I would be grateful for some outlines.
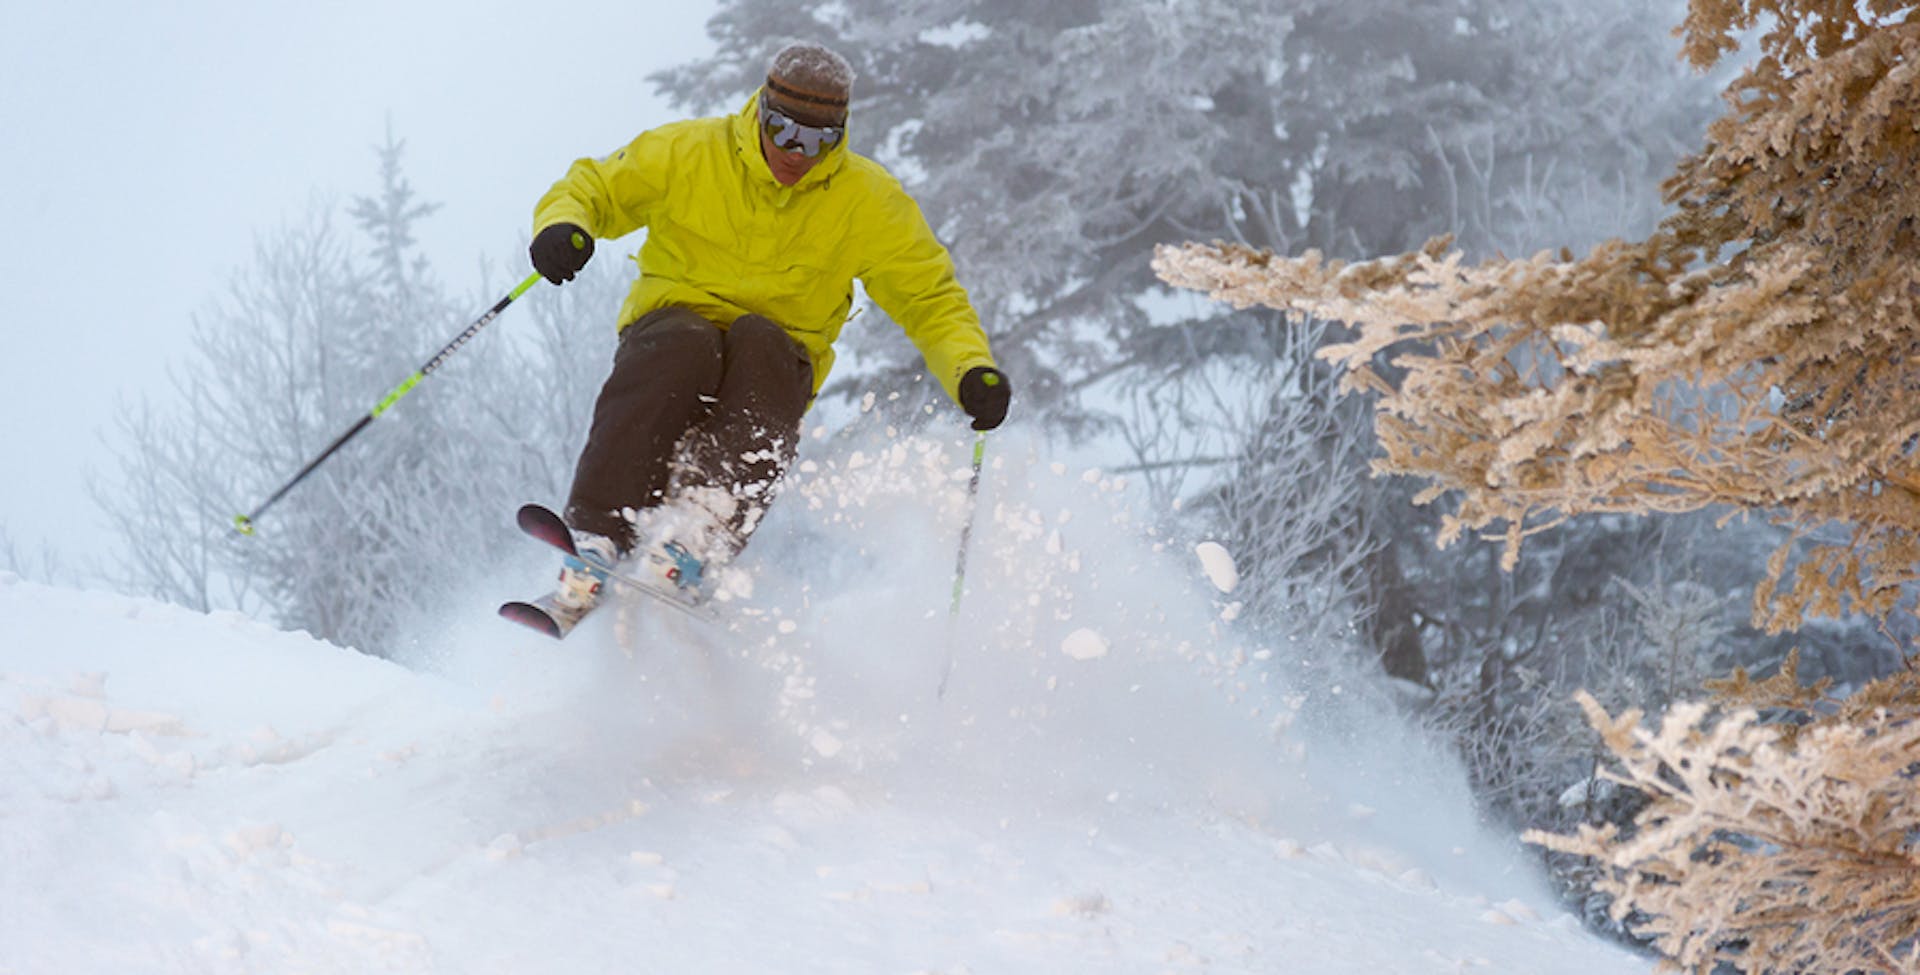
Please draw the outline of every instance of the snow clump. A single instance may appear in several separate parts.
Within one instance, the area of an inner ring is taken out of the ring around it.
[[[1225,547],[1216,542],[1209,541],[1198,544],[1195,548],[1195,552],[1199,559],[1204,573],[1215,588],[1223,594],[1231,593],[1238,585],[1239,578],[1236,565],[1232,556]]]

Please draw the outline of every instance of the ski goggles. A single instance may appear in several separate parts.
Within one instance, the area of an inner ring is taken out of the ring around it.
[[[815,158],[841,141],[844,131],[843,126],[817,126],[805,124],[768,105],[763,93],[759,108],[760,123],[765,133],[776,147],[785,151],[798,151],[808,158]]]

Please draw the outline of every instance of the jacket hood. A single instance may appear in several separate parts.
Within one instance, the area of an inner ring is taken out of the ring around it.
[[[850,151],[851,132],[843,131],[842,138],[792,187],[783,186],[774,175],[762,152],[758,124],[759,101],[762,91],[757,89],[732,117],[731,129],[735,151],[751,175],[781,190],[798,190],[827,181],[843,166]]]

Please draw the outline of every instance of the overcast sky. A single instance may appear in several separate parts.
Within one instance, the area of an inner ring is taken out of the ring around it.
[[[604,153],[645,128],[676,117],[645,81],[650,71],[711,52],[704,29],[713,1],[535,3],[504,0],[330,0],[326,3],[224,0],[54,3],[0,0],[7,29],[0,35],[0,280],[6,281],[0,328],[0,523],[21,547],[37,550],[45,540],[74,565],[112,543],[85,490],[87,472],[111,473],[102,441],[122,397],[166,396],[165,366],[185,357],[191,314],[206,307],[249,256],[254,235],[303,216],[317,197],[342,202],[377,189],[377,145],[389,121],[407,144],[406,171],[417,193],[444,206],[421,227],[421,244],[457,294],[478,285],[480,258],[521,260],[533,203],[574,157]]]

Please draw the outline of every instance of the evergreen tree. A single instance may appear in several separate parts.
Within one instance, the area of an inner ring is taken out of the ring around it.
[[[655,77],[679,103],[698,110],[730,110],[760,83],[767,57],[789,38],[812,37],[842,50],[859,68],[852,139],[902,174],[950,248],[1029,406],[1045,405],[1059,421],[1089,418],[1077,394],[1119,370],[1160,361],[1187,343],[1205,355],[1245,353],[1242,325],[1202,315],[1173,329],[1150,312],[1158,288],[1147,266],[1154,243],[1178,237],[1224,238],[1284,251],[1311,246],[1356,253],[1412,244],[1463,210],[1489,215],[1521,205],[1507,189],[1531,168],[1535,209],[1554,199],[1542,182],[1563,190],[1622,174],[1635,186],[1665,166],[1694,113],[1661,38],[1635,5],[1493,0],[1438,5],[1322,0],[1283,4],[1254,0],[1094,0],[1041,4],[996,0],[906,5],[871,0],[805,6],[768,0],[726,0],[710,23],[718,54]],[[898,386],[914,369],[906,343],[890,343]]]
[[[1040,5],[991,0],[905,6],[862,0],[808,7],[757,0],[728,0],[711,23],[718,54],[656,76],[662,87],[690,109],[729,110],[758,84],[768,54],[787,39],[808,36],[839,47],[859,67],[852,141],[902,175],[950,246],[1007,366],[1020,384],[1021,403],[1082,439],[1096,428],[1124,444],[1157,486],[1191,493],[1201,533],[1230,537],[1271,523],[1272,504],[1303,507],[1292,479],[1303,469],[1328,472],[1319,489],[1342,493],[1348,506],[1328,521],[1360,529],[1296,552],[1275,532],[1230,538],[1258,566],[1346,566],[1337,588],[1361,594],[1370,637],[1390,673],[1428,682],[1423,646],[1439,624],[1484,617],[1485,590],[1469,588],[1459,609],[1438,597],[1455,575],[1430,566],[1434,529],[1405,513],[1409,489],[1388,482],[1353,483],[1368,434],[1355,409],[1313,438],[1318,456],[1278,450],[1274,424],[1329,395],[1325,370],[1274,314],[1224,314],[1171,302],[1147,268],[1153,245],[1170,237],[1216,237],[1288,251],[1313,246],[1351,253],[1412,242],[1456,220],[1470,225],[1479,249],[1535,247],[1551,234],[1595,238],[1652,220],[1656,206],[1632,204],[1632,188],[1649,188],[1709,108],[1709,93],[1686,78],[1658,24],[1637,4],[1473,0],[1455,4],[1102,0]],[[839,391],[859,393],[875,384],[930,394],[910,347],[873,327],[850,331]]]
[[[1597,887],[1614,897],[1611,915],[1691,973],[1739,971],[1817,975],[1912,971],[1920,959],[1920,870],[1915,870],[1914,823],[1920,812],[1920,790],[1913,789],[1914,755],[1920,748],[1920,680],[1910,671],[1883,678],[1843,702],[1829,697],[1825,683],[1801,686],[1791,660],[1777,677],[1753,682],[1744,672],[1717,686],[1719,709],[1703,703],[1674,706],[1654,728],[1642,727],[1639,709],[1613,716],[1589,695],[1579,701],[1618,767],[1606,779],[1649,797],[1629,828],[1583,825],[1571,835],[1532,830],[1524,838],[1555,851],[1591,859],[1598,868]]]
[[[1761,57],[1729,90],[1731,109],[1668,185],[1678,211],[1644,242],[1609,241],[1578,261],[1568,252],[1470,266],[1439,237],[1418,252],[1350,265],[1311,253],[1294,260],[1234,245],[1192,245],[1163,254],[1162,275],[1241,305],[1258,304],[1346,321],[1361,330],[1356,341],[1326,353],[1349,371],[1349,386],[1382,393],[1376,417],[1387,469],[1427,479],[1429,499],[1451,492],[1461,500],[1440,540],[1492,527],[1505,542],[1505,564],[1514,565],[1523,539],[1580,512],[1680,512],[1722,506],[1769,513],[1815,543],[1797,559],[1791,542],[1775,551],[1755,598],[1755,616],[1776,629],[1851,609],[1882,617],[1898,608],[1920,574],[1920,476],[1913,461],[1920,416],[1912,391],[1917,194],[1902,175],[1913,167],[1917,89],[1910,76],[1920,39],[1911,4],[1700,3],[1687,21],[1688,49],[1699,64],[1711,63],[1733,48],[1735,33],[1770,15]]]
[[[1746,532],[1702,559],[1766,565],[1750,615],[1770,627],[1799,627],[1809,614],[1861,610],[1911,634],[1914,617],[1900,611],[1916,580],[1913,380],[1915,190],[1899,174],[1912,170],[1916,97],[1910,69],[1920,48],[1913,3],[1696,2],[1686,23],[1687,50],[1698,65],[1712,64],[1764,20],[1759,57],[1729,89],[1729,110],[1666,187],[1676,211],[1642,242],[1608,241],[1578,260],[1568,251],[1472,264],[1443,237],[1414,253],[1353,263],[1212,243],[1165,249],[1157,263],[1165,279],[1241,306],[1255,304],[1352,324],[1356,338],[1323,353],[1347,372],[1346,387],[1376,393],[1382,470],[1423,479],[1423,499],[1459,498],[1438,539],[1492,528],[1502,569],[1524,574],[1540,550],[1565,546],[1567,524],[1657,524],[1626,515],[1688,513],[1696,526],[1715,508],[1768,513],[1793,533],[1768,557],[1750,551]],[[1599,861],[1592,883],[1616,899],[1611,911],[1695,971],[1726,963],[1758,971],[1850,971],[1911,962],[1911,838],[1886,796],[1911,796],[1912,671],[1854,638],[1848,676],[1905,671],[1844,701],[1752,700],[1824,731],[1784,750],[1760,747],[1776,731],[1749,711],[1712,723],[1704,707],[1674,706],[1658,735],[1636,731],[1637,711],[1616,721],[1589,698],[1587,708],[1632,785],[1655,799],[1628,829],[1583,829],[1575,839],[1536,833],[1536,841]],[[1624,571],[1588,576],[1629,596],[1652,657],[1616,653],[1615,686],[1655,707],[1671,700],[1727,628],[1715,611],[1726,590],[1678,577],[1660,591]],[[1504,707],[1460,709],[1470,715],[1512,715],[1526,698],[1503,673],[1519,657],[1505,644],[1485,661],[1471,692]],[[1506,574],[1486,586],[1534,592],[1528,576]],[[1783,647],[1740,637],[1752,659]],[[1467,555],[1493,564],[1493,549]]]

